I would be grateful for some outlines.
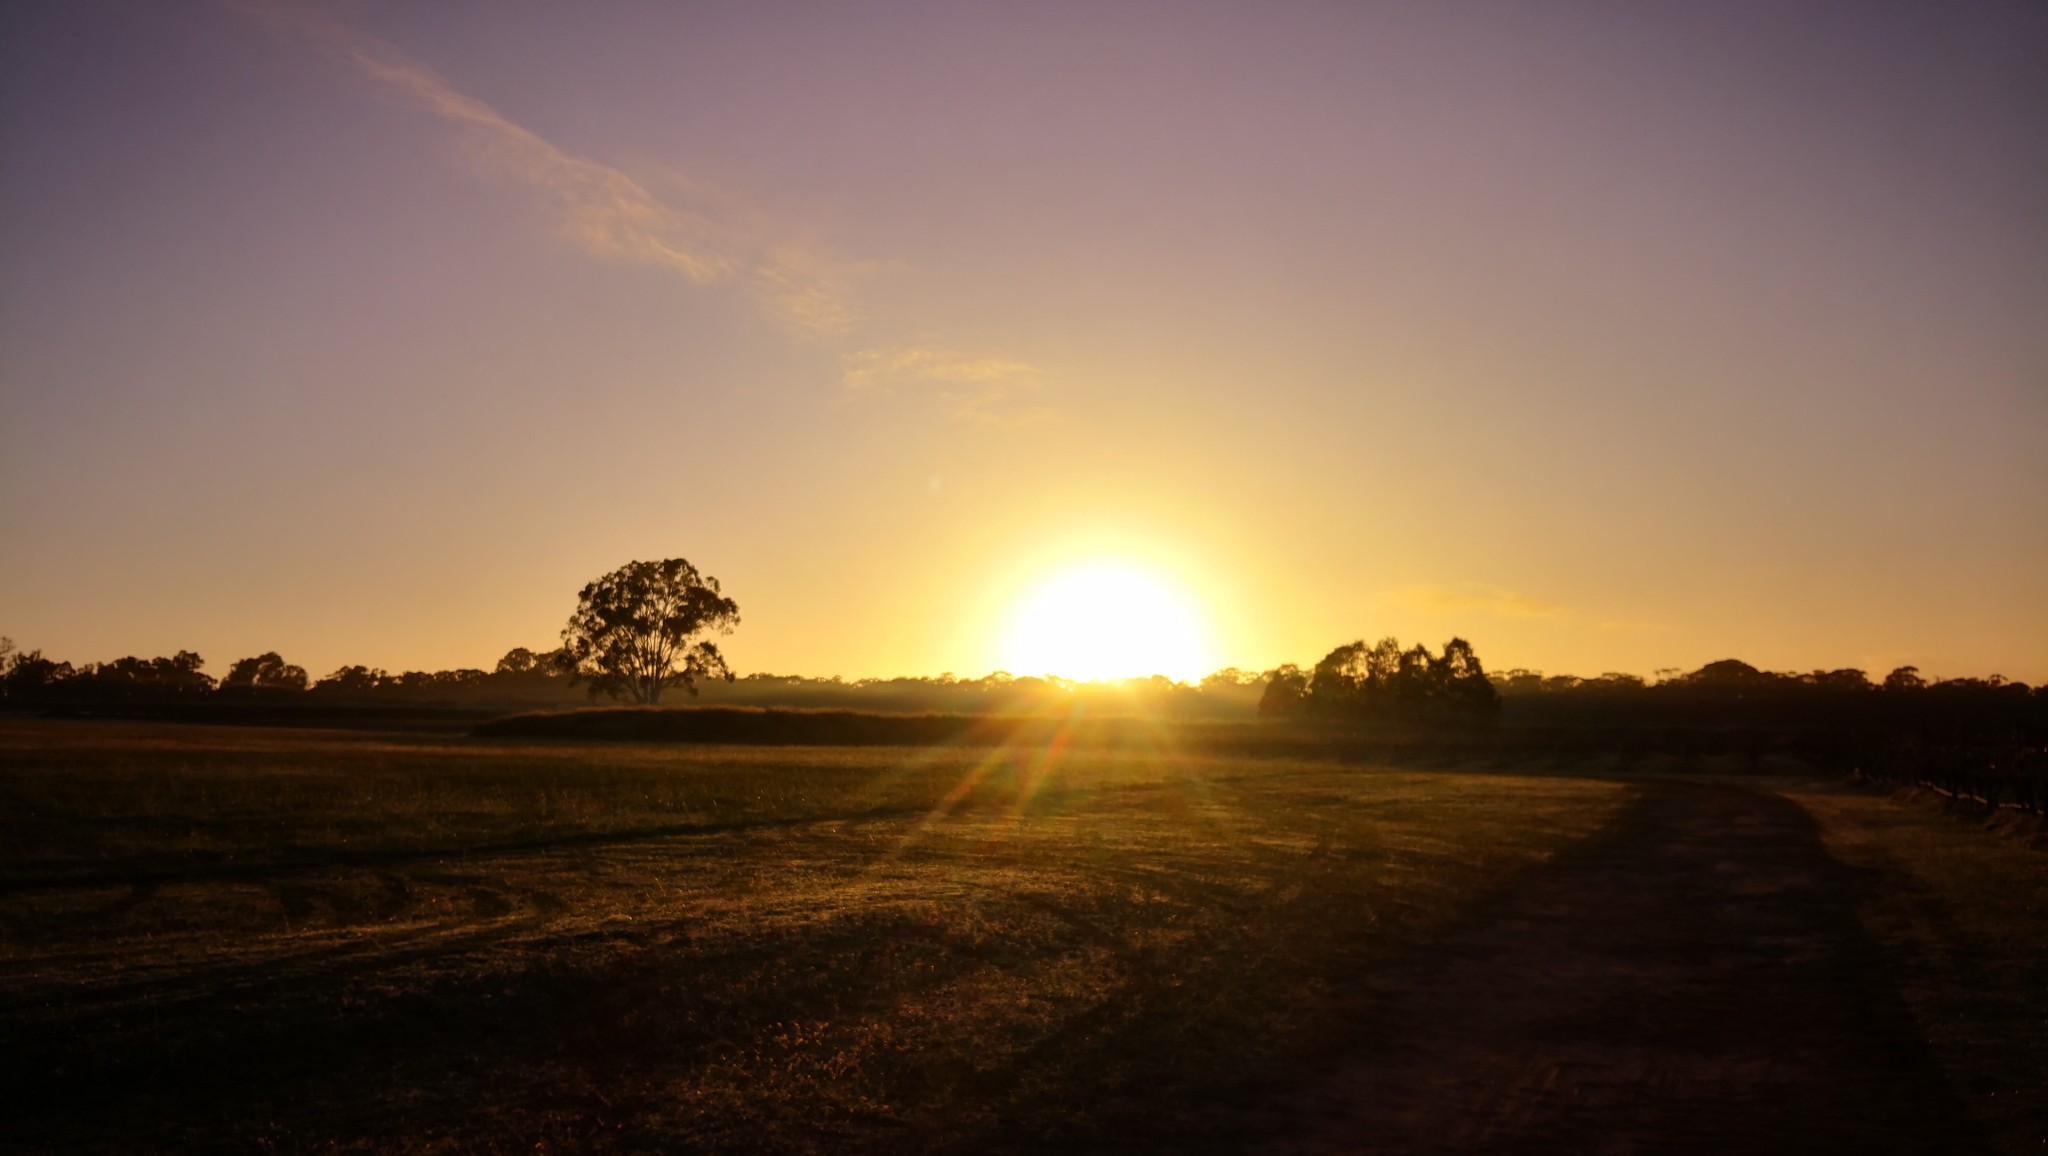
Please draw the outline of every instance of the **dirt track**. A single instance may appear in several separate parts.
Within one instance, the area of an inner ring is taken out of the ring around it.
[[[1854,895],[1868,880],[1827,857],[1810,817],[1790,802],[1732,786],[1655,784],[1606,837],[1534,872],[1436,949],[1364,978],[1373,1008],[1353,1053],[1301,1093],[1283,1098],[1261,1124],[1289,1137],[1257,1148],[1270,1156],[1368,1152],[1666,1153],[1975,1152],[1983,1150],[1853,912]]]

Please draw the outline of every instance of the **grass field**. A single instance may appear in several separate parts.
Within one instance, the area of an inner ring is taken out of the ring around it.
[[[1830,854],[1869,878],[1857,905],[1858,918],[1884,951],[1893,981],[1932,1045],[1945,1073],[1999,1152],[2048,1152],[2048,854],[2011,828],[2027,822],[2019,815],[2004,815],[1987,825],[1975,808],[1951,806],[1927,792],[1880,794],[1808,785],[1784,792],[1818,820]]]
[[[2048,884],[2040,853],[1885,798],[1791,780],[1720,780],[1617,773],[1605,763],[1530,772],[1204,757],[1145,742],[1124,750],[587,745],[132,724],[0,723],[0,1020],[7,1151],[1268,1151],[1585,1151],[1588,1136],[1660,1150],[1754,1150],[1798,1126],[1811,1138],[1959,1137],[1952,1150],[2035,1150]]]
[[[1616,783],[1176,757],[1172,752],[571,748],[117,725],[18,724],[5,728],[0,920],[12,1102],[10,1148],[242,1144],[288,1150],[532,1151],[536,1143],[582,1147],[813,1150],[1097,1146],[1131,1137],[1191,1148],[1218,1146],[1219,1104],[1244,1099],[1343,1043],[1347,971],[1422,939],[1488,890],[1601,826],[1629,793]]]

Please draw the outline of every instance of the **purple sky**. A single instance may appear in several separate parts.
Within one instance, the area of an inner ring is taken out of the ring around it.
[[[487,666],[512,645],[550,646],[583,582],[631,558],[682,555],[723,580],[744,611],[728,650],[741,670],[857,675],[991,670],[1015,610],[1064,569],[1107,562],[1140,568],[1184,593],[1209,624],[1216,666],[1308,662],[1352,637],[1471,638],[1490,665],[1641,673],[1733,655],[1776,669],[1916,663],[1933,673],[2048,678],[2048,5],[2017,4],[984,4],[82,3],[8,5],[0,46],[0,634],[75,661],[198,648],[213,666],[268,648],[313,668]]]

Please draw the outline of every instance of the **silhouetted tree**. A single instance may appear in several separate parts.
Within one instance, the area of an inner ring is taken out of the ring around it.
[[[255,690],[300,691],[307,689],[308,675],[304,668],[285,662],[276,651],[235,662],[219,685],[222,690]]]
[[[694,696],[699,677],[733,678],[715,644],[700,637],[710,632],[728,633],[738,621],[737,603],[722,595],[717,579],[701,574],[685,560],[676,558],[656,562],[633,561],[585,586],[562,637],[573,678],[589,678],[592,695],[629,696],[634,702],[656,704],[665,688],[680,685]]]
[[[6,673],[0,680],[0,689],[10,699],[18,700],[39,698],[73,678],[76,673],[71,663],[46,659],[39,650],[11,653],[8,658]]]
[[[322,692],[359,694],[373,692],[389,680],[388,674],[382,668],[371,668],[361,665],[348,665],[340,668],[316,683],[312,689]]]
[[[1266,686],[1257,706],[1260,717],[1275,718],[1295,717],[1303,712],[1308,686],[1308,676],[1293,664],[1286,664],[1266,673]]]
[[[83,668],[78,674],[79,689],[88,693],[122,697],[201,694],[214,690],[215,680],[202,672],[205,660],[195,651],[179,651],[173,656],[146,660],[131,656]]]
[[[1304,704],[1307,713],[1328,717],[1337,717],[1363,714],[1380,701],[1383,692],[1400,669],[1401,653],[1398,641],[1390,636],[1369,647],[1361,640],[1335,648],[1319,661],[1308,676]]]
[[[1500,705],[1499,696],[1472,646],[1462,638],[1454,637],[1446,643],[1442,657],[1433,663],[1432,674],[1450,713],[1467,718],[1488,717],[1498,712]],[[1634,686],[1641,687],[1641,679],[1634,679]],[[1633,676],[1615,676],[1625,679]]]
[[[1440,657],[1421,644],[1405,649],[1390,636],[1368,647],[1362,640],[1337,647],[1323,658],[1308,678],[1302,705],[1307,714],[1332,719],[1386,718],[1407,722],[1470,721],[1491,716],[1499,708],[1499,697],[1471,645],[1461,638],[1450,639]]]
[[[1907,665],[1896,668],[1885,677],[1882,685],[1885,690],[1911,690],[1920,689],[1926,686],[1926,682],[1921,676],[1916,666]]]
[[[1596,678],[1586,681],[1583,685],[1589,690],[1615,692],[1627,692],[1643,690],[1647,685],[1646,680],[1640,676],[1629,673],[1617,672],[1605,672]]]
[[[1685,677],[1683,681],[1697,687],[1736,689],[1766,686],[1778,681],[1781,676],[1763,671],[1741,660],[1725,659],[1708,663]]]
[[[519,647],[507,652],[496,664],[495,673],[502,674],[525,674],[532,673],[541,666],[543,660],[541,656],[527,648]]]

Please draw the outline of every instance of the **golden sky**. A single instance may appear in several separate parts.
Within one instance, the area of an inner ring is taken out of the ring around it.
[[[213,668],[271,648],[310,668],[488,666],[510,646],[551,646],[582,583],[630,559],[682,556],[721,580],[743,611],[727,651],[741,672],[971,675],[1065,653],[1019,642],[1086,573],[1128,607],[1097,626],[1152,622],[1159,669],[1308,662],[1351,638],[1470,639],[1490,666],[1645,673],[1733,656],[1775,669],[1852,666],[2048,678],[2048,77],[2048,16],[2039,5],[965,5],[233,3],[10,8],[0,46],[0,633],[74,662],[197,648]]]

